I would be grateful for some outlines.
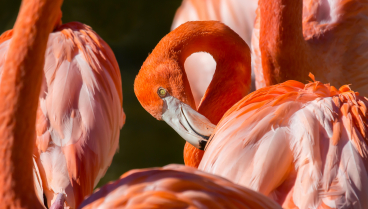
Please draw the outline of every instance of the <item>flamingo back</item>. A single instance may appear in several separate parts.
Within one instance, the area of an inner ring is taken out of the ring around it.
[[[119,132],[125,121],[125,115],[122,108],[122,91],[119,67],[111,48],[89,27],[81,23],[74,22],[63,25],[50,35],[46,54],[45,71],[46,89],[40,96],[40,107],[42,114],[37,119],[37,144],[40,151],[40,158],[48,180],[48,189],[53,191],[53,193],[66,192],[68,196],[74,197],[74,207],[78,206],[85,196],[90,194],[111,163],[113,156],[118,148],[119,138]]]
[[[104,186],[82,203],[81,208],[158,208],[162,209],[177,208],[215,208],[213,209],[230,208],[238,209],[245,208],[281,208],[280,206],[268,198],[258,193],[246,188],[242,187],[222,178],[186,166],[173,164],[160,168],[133,170],[128,172],[121,176],[121,179]]]
[[[45,59],[43,85],[41,89],[36,126],[36,145],[38,152],[37,163],[42,180],[43,190],[50,206],[57,193],[66,193],[67,207],[76,208],[86,196],[92,193],[93,189],[107,170],[118,147],[120,130],[125,122],[125,116],[122,106],[122,87],[119,67],[111,49],[89,26],[76,22],[72,22],[60,26],[54,32],[50,34]],[[7,46],[11,40],[11,35],[8,31],[0,39],[0,75],[3,60],[6,55]]]
[[[368,208],[368,175],[367,167],[368,148],[367,144],[368,136],[367,99],[359,96],[347,86],[343,86],[338,90],[332,86],[318,82],[312,82],[305,85],[296,81],[288,81],[281,84],[263,88],[252,93],[244,98],[230,109],[219,123],[207,147],[199,168],[204,171],[222,176],[242,185],[260,192],[270,197],[286,208]]]

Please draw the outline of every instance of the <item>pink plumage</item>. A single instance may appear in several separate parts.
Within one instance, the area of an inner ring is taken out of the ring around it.
[[[245,97],[228,111],[219,123],[207,147],[199,169],[228,178],[239,184],[260,192],[280,203],[285,208],[368,208],[368,171],[366,167],[366,160],[368,156],[367,98],[361,97],[347,86],[343,86],[338,90],[332,86],[318,82],[312,82],[305,85],[296,81],[289,81],[281,84],[263,88],[256,91]]]
[[[66,207],[76,208],[87,195],[91,194],[94,188],[109,166],[118,147],[120,130],[125,122],[125,116],[122,106],[122,89],[119,66],[111,49],[89,26],[76,22],[71,22],[58,27],[50,34],[45,58],[43,86],[41,90],[37,117],[36,134],[37,135],[35,157],[38,167],[35,171],[35,176],[41,176],[43,192],[46,196],[49,207],[58,193],[66,193]],[[0,74],[2,68],[2,64],[10,42],[8,31],[0,43]]]
[[[162,168],[132,170],[122,175],[120,179],[101,188],[82,203],[81,208],[112,208],[140,208],[144,209],[153,208],[161,209],[184,208],[193,209],[197,208],[230,209],[240,209],[253,208],[262,209],[281,208],[278,204],[261,194],[233,183],[220,177],[203,172],[193,168],[180,165],[169,165]]]
[[[295,73],[286,73],[290,75],[305,73],[302,68],[305,68],[307,72],[311,72],[322,82],[331,83],[331,85],[340,86],[347,84],[352,84],[352,87],[362,95],[368,96],[368,76],[367,69],[368,61],[367,56],[368,50],[366,46],[368,43],[368,34],[366,29],[368,25],[368,2],[359,0],[329,0],[325,1],[313,0],[303,0],[302,5],[302,31],[301,35],[303,40],[301,44],[305,44],[306,48],[302,55],[297,54],[306,58],[307,62],[300,62],[300,69],[290,69],[286,67],[282,68],[283,72],[292,71]],[[265,78],[270,73],[264,74],[264,67],[262,67],[261,45],[260,40],[261,17],[259,9],[257,9],[257,15],[254,27],[252,39],[252,64],[254,68],[256,82],[255,84],[257,89],[267,86]],[[288,56],[282,51],[278,52],[278,49],[271,49],[273,54],[269,59],[277,59],[285,57],[292,60],[296,58]],[[278,36],[273,38],[267,38],[270,42],[279,40]],[[287,15],[284,19],[295,18]],[[298,79],[293,76],[286,79]],[[290,6],[290,4],[284,2],[283,4]],[[304,83],[305,80],[298,80]],[[296,34],[289,34],[294,36]]]

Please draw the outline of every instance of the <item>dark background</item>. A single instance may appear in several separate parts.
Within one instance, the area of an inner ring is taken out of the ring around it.
[[[164,122],[156,120],[143,109],[134,95],[133,86],[134,79],[147,56],[153,49],[163,36],[170,32],[171,25],[176,9],[181,5],[181,0],[65,0],[62,8],[63,14],[62,22],[65,23],[72,21],[79,21],[92,27],[110,46],[114,52],[120,67],[123,87],[123,107],[127,117],[125,125],[121,131],[120,136],[120,148],[105,176],[100,182],[98,187],[110,181],[118,179],[120,175],[131,169],[138,168],[161,166],[171,163],[183,163],[183,154],[184,140]],[[12,28],[19,10],[20,0],[0,1],[0,33]]]

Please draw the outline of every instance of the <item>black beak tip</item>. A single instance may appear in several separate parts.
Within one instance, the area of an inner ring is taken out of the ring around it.
[[[199,148],[200,150],[204,150],[207,144],[208,140],[209,139],[202,139],[204,140],[200,140],[199,143]]]

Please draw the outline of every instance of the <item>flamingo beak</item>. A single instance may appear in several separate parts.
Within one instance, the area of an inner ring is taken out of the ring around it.
[[[169,125],[183,138],[188,142],[194,146],[199,149],[204,150],[205,147],[209,138],[213,132],[216,126],[210,122],[207,118],[191,108],[190,106],[184,103],[172,96],[168,96],[163,98],[164,104],[163,110],[162,119]]]

